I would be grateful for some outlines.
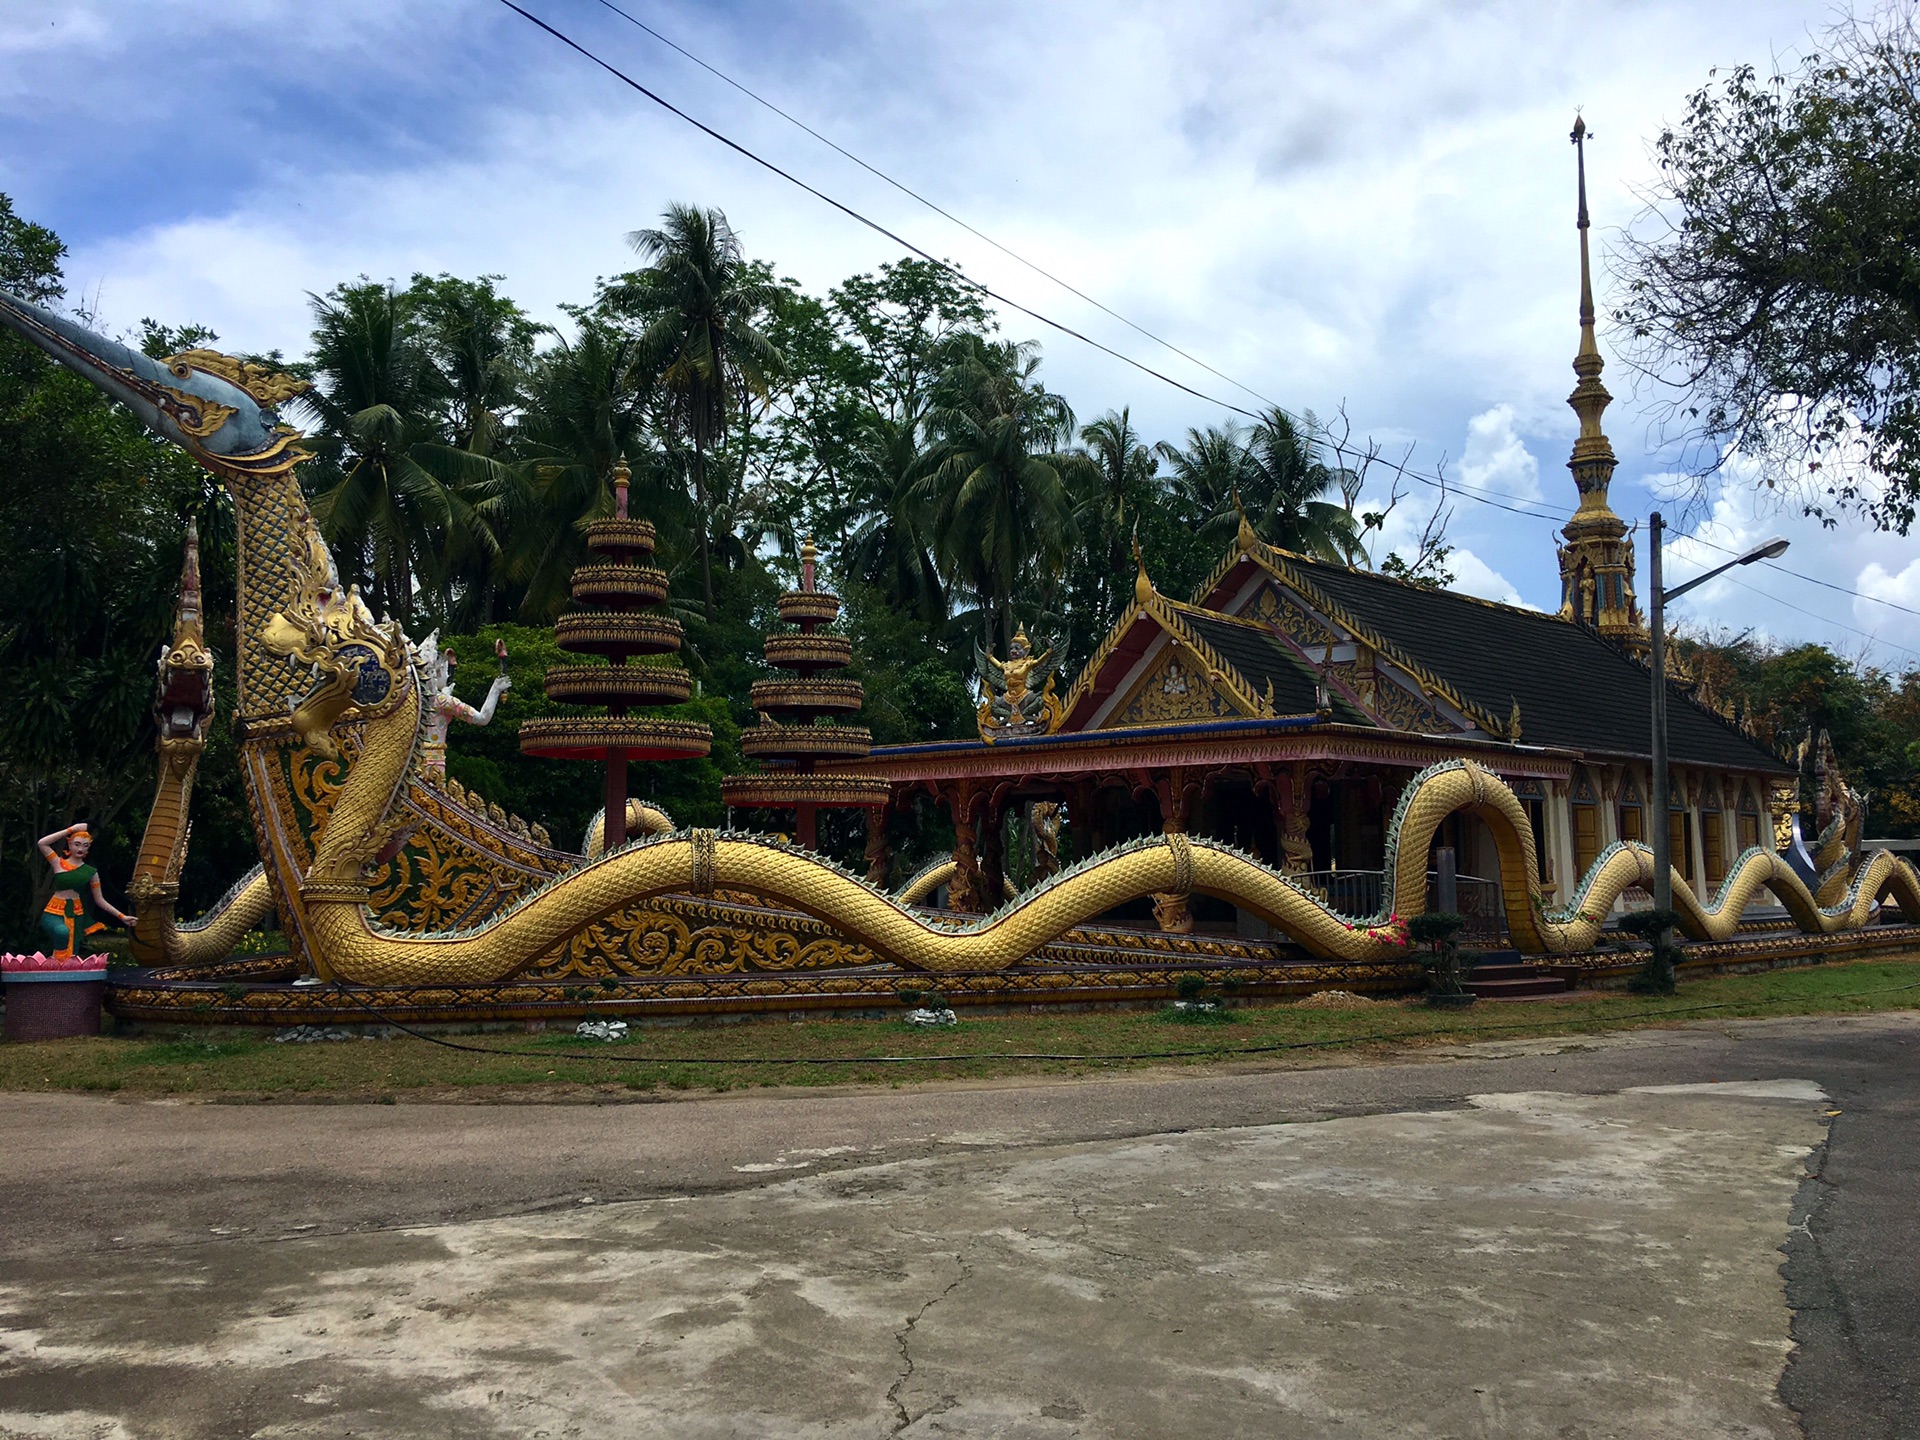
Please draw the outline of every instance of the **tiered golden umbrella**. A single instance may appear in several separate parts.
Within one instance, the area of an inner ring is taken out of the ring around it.
[[[753,683],[750,702],[761,715],[760,724],[742,734],[742,752],[772,768],[758,774],[726,777],[722,783],[722,796],[730,806],[794,812],[796,841],[810,849],[817,845],[817,810],[824,808],[863,808],[875,813],[888,801],[889,787],[883,779],[816,771],[818,761],[863,758],[871,752],[871,734],[865,727],[831,722],[830,718],[857,712],[865,698],[861,682],[827,675],[851,663],[850,640],[820,628],[838,618],[839,597],[815,588],[816,551],[810,539],[803,547],[801,589],[781,595],[776,605],[783,621],[796,627],[792,632],[767,636],[764,653],[767,665],[792,674]]]
[[[630,708],[683,702],[691,694],[691,677],[678,665],[636,662],[637,657],[677,655],[684,635],[679,621],[658,612],[668,596],[666,573],[650,565],[656,534],[651,522],[628,518],[629,469],[623,458],[615,467],[615,518],[589,524],[586,544],[599,559],[574,570],[570,594],[578,608],[555,621],[555,640],[563,651],[601,657],[608,663],[560,666],[547,669],[543,688],[551,701],[606,708],[605,717],[542,717],[523,721],[519,738],[523,754],[548,758],[603,761],[606,768],[604,848],[610,850],[626,840],[627,762],[695,758],[709,753],[712,731],[702,722],[628,714]]]

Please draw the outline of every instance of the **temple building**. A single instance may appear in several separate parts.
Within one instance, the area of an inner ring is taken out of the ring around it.
[[[1607,498],[1616,460],[1600,420],[1608,402],[1594,329],[1583,155],[1584,125],[1579,124],[1580,337],[1570,404],[1581,422],[1568,464],[1580,499],[1559,551],[1563,601],[1556,614],[1500,604],[1292,554],[1261,541],[1243,519],[1235,545],[1188,600],[1160,594],[1142,563],[1132,602],[1059,700],[1028,700],[1025,723],[999,723],[983,705],[980,740],[882,747],[844,769],[888,781],[895,807],[932,796],[954,821],[959,904],[1007,892],[1008,850],[1050,843],[1061,806],[1069,860],[1140,834],[1187,832],[1229,842],[1310,881],[1345,913],[1365,913],[1376,900],[1394,803],[1418,770],[1441,759],[1469,757],[1504,778],[1520,796],[1534,827],[1541,889],[1550,904],[1566,904],[1597,855],[1614,840],[1647,840],[1655,823],[1669,825],[1674,862],[1705,898],[1744,849],[1773,842],[1774,817],[1794,783],[1795,767],[1748,729],[1677,682],[1670,697],[1671,810],[1663,822],[1648,814],[1651,680],[1646,627],[1635,596],[1633,539]],[[1464,882],[1462,905],[1500,873],[1490,833],[1463,812],[1436,839],[1453,847]],[[1215,900],[1152,907],[1162,929],[1230,926],[1245,934],[1258,923]],[[1009,823],[1044,805],[1048,828]]]

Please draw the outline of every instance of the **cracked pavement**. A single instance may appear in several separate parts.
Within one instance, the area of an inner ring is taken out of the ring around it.
[[[1892,1436],[1912,1433],[1915,1143],[1920,1016],[1740,1024],[1481,1048],[1368,1067],[1194,1072],[1040,1084],[746,1095],[622,1106],[203,1106],[11,1095],[0,1108],[0,1437],[102,1440],[247,1436],[1112,1436],[1237,1435]]]

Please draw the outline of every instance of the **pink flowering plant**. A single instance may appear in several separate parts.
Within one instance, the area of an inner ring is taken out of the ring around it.
[[[1427,969],[1429,997],[1459,997],[1466,994],[1461,968],[1458,937],[1466,922],[1465,917],[1453,912],[1429,912],[1412,918],[1407,926],[1410,939],[1429,947],[1428,952],[1419,957]]]

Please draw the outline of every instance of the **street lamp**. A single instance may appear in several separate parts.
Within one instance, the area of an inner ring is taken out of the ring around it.
[[[1653,813],[1654,888],[1653,897],[1655,910],[1672,910],[1670,800],[1666,701],[1664,604],[1733,568],[1779,557],[1789,549],[1789,540],[1776,536],[1757,547],[1670,590],[1662,590],[1663,517],[1656,511],[1649,518],[1651,615],[1650,620],[1652,684],[1651,717],[1651,806]],[[1655,942],[1663,946],[1668,938],[1663,930]]]

